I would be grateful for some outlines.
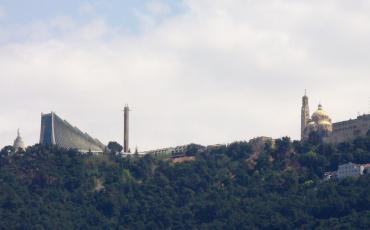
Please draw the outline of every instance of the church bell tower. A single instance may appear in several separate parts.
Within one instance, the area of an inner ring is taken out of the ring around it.
[[[303,140],[304,136],[304,131],[309,121],[309,109],[308,98],[305,90],[305,94],[302,98],[301,118],[301,140]]]

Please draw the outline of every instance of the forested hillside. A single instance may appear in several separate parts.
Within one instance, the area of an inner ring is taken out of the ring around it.
[[[370,136],[350,143],[333,146],[312,142],[303,143],[293,142],[288,138],[278,139],[274,147],[267,145],[261,152],[255,153],[248,142],[239,142],[212,150],[198,150],[194,148],[186,154],[197,156],[195,161],[178,164],[148,156],[142,157],[136,156],[122,157],[111,154],[97,156],[51,147],[32,146],[22,153],[13,153],[9,146],[1,150],[0,163],[0,229],[285,229],[370,229],[370,176],[366,175],[356,178],[351,178],[340,181],[333,180],[325,182],[321,180],[324,172],[335,170],[339,164],[348,162],[361,163],[370,163]]]

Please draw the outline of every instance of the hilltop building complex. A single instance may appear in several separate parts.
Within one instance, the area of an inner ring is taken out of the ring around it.
[[[45,145],[56,145],[63,148],[72,149],[76,149],[81,152],[87,152],[100,153],[104,151],[105,147],[99,140],[93,138],[89,135],[81,131],[76,127],[74,127],[64,120],[52,112],[53,113],[47,114],[41,114],[41,125],[40,140],[40,144]]]
[[[353,140],[357,137],[364,136],[369,132],[370,128],[370,114],[367,114],[359,116],[355,119],[334,123],[332,121],[328,114],[324,111],[322,106],[323,105],[319,104],[318,108],[313,114],[310,119],[309,114],[308,96],[305,94],[302,99],[301,120],[301,140],[308,140],[311,134],[311,133],[315,132],[325,142],[334,144]]]

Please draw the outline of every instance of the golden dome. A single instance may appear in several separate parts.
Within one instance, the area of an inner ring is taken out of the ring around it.
[[[331,126],[332,124],[332,123],[326,120],[322,120],[321,122],[320,120],[318,124],[321,126]]]
[[[320,104],[319,103],[318,109],[314,112],[312,116],[312,120],[313,120],[318,123],[323,120],[331,121],[330,120],[330,118],[326,112],[322,109],[322,105]]]

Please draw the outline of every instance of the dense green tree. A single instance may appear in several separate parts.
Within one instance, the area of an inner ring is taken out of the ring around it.
[[[123,149],[122,145],[118,144],[120,143],[114,142],[109,142],[107,147],[110,154],[115,155],[118,153],[120,153]]]
[[[1,157],[5,157],[14,153],[15,151],[14,147],[12,146],[5,146],[2,150],[1,148],[0,155]]]
[[[51,146],[47,147],[36,145],[29,148],[22,154],[12,154],[12,149],[8,146],[1,151],[0,166],[0,229],[370,229],[370,175],[338,181],[334,180],[323,182],[321,178],[324,172],[336,170],[339,164],[348,162],[361,163],[369,162],[370,151],[369,147],[370,137],[363,137],[349,143],[344,143],[336,146],[310,142],[293,142],[288,138],[277,139],[275,147],[267,146],[256,156],[248,142],[238,142],[225,146],[207,149],[196,145],[191,146],[185,154],[197,157],[195,161],[178,164],[172,164],[165,159],[159,159],[152,156],[131,156],[82,154],[74,150],[66,150]],[[110,144],[116,153],[120,151],[116,144]]]

